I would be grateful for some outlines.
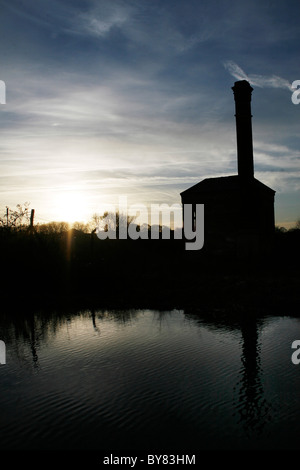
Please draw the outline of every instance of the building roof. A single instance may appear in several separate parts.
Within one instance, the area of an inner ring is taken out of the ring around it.
[[[233,176],[228,176],[212,178],[207,178],[203,180],[182,192],[179,194],[182,196],[189,194],[222,191],[236,191],[244,189],[253,190],[272,193],[273,194],[276,192],[255,178],[244,179],[238,175]]]

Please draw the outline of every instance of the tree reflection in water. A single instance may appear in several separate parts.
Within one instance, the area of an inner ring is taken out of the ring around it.
[[[36,334],[35,322],[35,318],[34,314],[30,314],[29,325],[29,332],[30,330],[29,337],[30,347],[32,355],[32,359],[34,368],[39,368],[38,356],[37,351],[37,344],[39,339]]]

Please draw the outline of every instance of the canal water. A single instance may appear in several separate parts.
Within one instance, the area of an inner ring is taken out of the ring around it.
[[[247,449],[297,449],[299,444],[300,420],[300,366],[292,362],[292,343],[300,337],[300,319],[291,317],[267,317],[255,320],[233,321],[207,319],[197,313],[180,310],[166,311],[142,310],[115,311],[101,310],[87,310],[72,313],[44,312],[12,316],[7,313],[0,321],[0,339],[6,343],[6,364],[0,365],[0,449],[25,450],[47,449],[56,450],[112,450],[133,449],[146,451],[157,448],[166,450]]]

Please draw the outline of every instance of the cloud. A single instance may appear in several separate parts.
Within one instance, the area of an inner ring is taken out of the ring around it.
[[[269,171],[256,172],[256,178],[276,191],[277,196],[276,197],[277,207],[278,205],[278,198],[280,193],[285,193],[290,195],[290,197],[296,197],[291,193],[300,192],[300,171],[292,171],[283,171],[285,172],[277,171]],[[299,207],[297,203],[295,204]]]
[[[235,62],[230,60],[224,62],[224,66],[229,72],[232,76],[238,80],[246,80],[252,85],[263,88],[267,87],[272,88],[280,88],[287,89],[293,91],[292,85],[285,79],[275,75],[269,76],[254,74],[247,75]]]
[[[115,27],[120,28],[130,17],[131,8],[127,7],[121,3],[100,2],[100,3],[94,5],[89,11],[81,13],[73,19],[80,30],[97,37],[104,37]]]

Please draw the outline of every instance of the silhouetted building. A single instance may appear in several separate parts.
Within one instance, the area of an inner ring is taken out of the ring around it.
[[[238,174],[233,176],[210,178],[205,179],[181,193],[182,204],[192,204],[194,208],[193,214],[195,214],[195,204],[204,204],[204,249],[216,252],[234,252],[240,255],[251,255],[267,249],[274,230],[274,201],[275,191],[258,181],[254,176],[251,110],[251,94],[253,89],[247,81],[243,80],[235,82],[233,89],[236,113],[237,157]]]

